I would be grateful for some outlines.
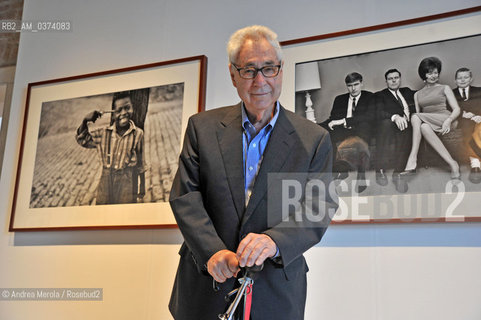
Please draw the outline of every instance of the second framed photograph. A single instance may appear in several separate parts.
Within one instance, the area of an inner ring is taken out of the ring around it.
[[[207,60],[205,56],[193,57],[28,84],[28,89],[20,154],[10,226],[10,231],[32,231],[74,229],[153,228],[174,227],[175,223],[168,201],[169,193],[177,167],[183,135],[189,116],[204,110]]]
[[[284,88],[281,100],[285,105],[295,107],[291,110],[329,130],[333,144],[337,150],[333,168],[336,188],[341,197],[340,209],[332,221],[336,223],[477,221],[481,219],[476,203],[481,191],[481,137],[476,141],[476,132],[481,133],[481,61],[477,52],[481,52],[481,6],[467,9],[398,22],[283,42],[284,56]],[[467,96],[463,90],[467,87],[471,88]]]

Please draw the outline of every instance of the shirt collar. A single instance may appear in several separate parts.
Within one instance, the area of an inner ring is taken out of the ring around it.
[[[254,127],[250,121],[247,115],[243,101],[241,105],[242,117],[242,125],[245,130],[249,130],[249,127],[253,128]],[[278,118],[279,114],[279,103],[277,100],[276,102],[274,114],[270,121],[268,122],[264,128],[273,128]]]
[[[356,101],[360,101],[359,100],[362,94],[362,93],[363,92],[359,93],[360,94],[354,97],[353,96],[349,94],[349,100],[352,101],[354,99],[356,99]]]
[[[135,125],[132,120],[129,120],[129,126],[128,130],[123,134],[125,135],[129,134],[133,129],[134,131]],[[117,133],[115,122],[107,128],[110,130],[116,133]]]
[[[395,90],[390,89],[389,87],[388,89],[393,95],[397,94],[395,93],[399,91],[399,89]]]

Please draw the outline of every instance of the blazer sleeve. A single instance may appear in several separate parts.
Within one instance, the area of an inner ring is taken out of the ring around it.
[[[329,121],[334,120],[338,120],[342,119],[346,117],[347,107],[347,100],[343,99],[343,95],[340,95],[335,98],[329,119],[328,118]]]
[[[329,131],[330,130],[328,126],[329,123],[333,120],[340,120],[346,117],[347,107],[347,102],[343,103],[343,100],[345,100],[343,95],[339,95],[335,97],[331,110],[329,118],[322,122],[322,123],[319,125]]]
[[[335,190],[335,186],[332,182],[332,147],[329,134],[325,133],[319,142],[311,159],[309,170],[307,173],[306,185],[312,183],[323,186],[325,189],[317,193],[313,191],[312,195],[305,195],[302,204],[304,207],[300,219],[296,219],[292,216],[297,214],[293,212],[287,225],[283,222],[278,224],[264,232],[272,238],[279,248],[282,265],[286,268],[306,251],[320,241],[326,230],[338,206],[338,198]]]
[[[184,238],[185,243],[192,253],[196,264],[199,269],[206,270],[206,264],[210,257],[215,253],[227,247],[217,234],[212,221],[204,205],[203,199],[200,188],[199,149],[194,122],[190,118],[188,124],[185,135],[183,147],[179,159],[179,166],[173,182],[169,201],[179,228]]]

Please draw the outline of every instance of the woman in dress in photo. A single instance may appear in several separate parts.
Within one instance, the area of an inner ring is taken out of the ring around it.
[[[422,60],[419,66],[418,71],[419,76],[423,79],[425,86],[414,94],[414,99],[416,111],[411,118],[411,122],[413,130],[412,148],[405,169],[404,174],[415,174],[417,165],[417,159],[421,138],[423,137],[448,164],[451,169],[451,179],[460,179],[459,165],[452,157],[442,142],[438,134],[444,135],[450,132],[451,128],[455,127],[456,123],[455,119],[460,115],[460,108],[451,88],[446,85],[438,83],[442,65],[441,61],[435,57],[429,57]],[[447,110],[447,104],[451,107],[452,111]]]

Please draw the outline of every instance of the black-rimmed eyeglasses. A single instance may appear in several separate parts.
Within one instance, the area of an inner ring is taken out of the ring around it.
[[[271,78],[275,77],[279,74],[281,67],[281,65],[268,65],[261,68],[252,67],[248,67],[240,68],[233,64],[232,64],[237,71],[238,71],[241,78],[246,79],[254,79],[257,75],[259,71],[261,72],[263,76],[267,78]]]

